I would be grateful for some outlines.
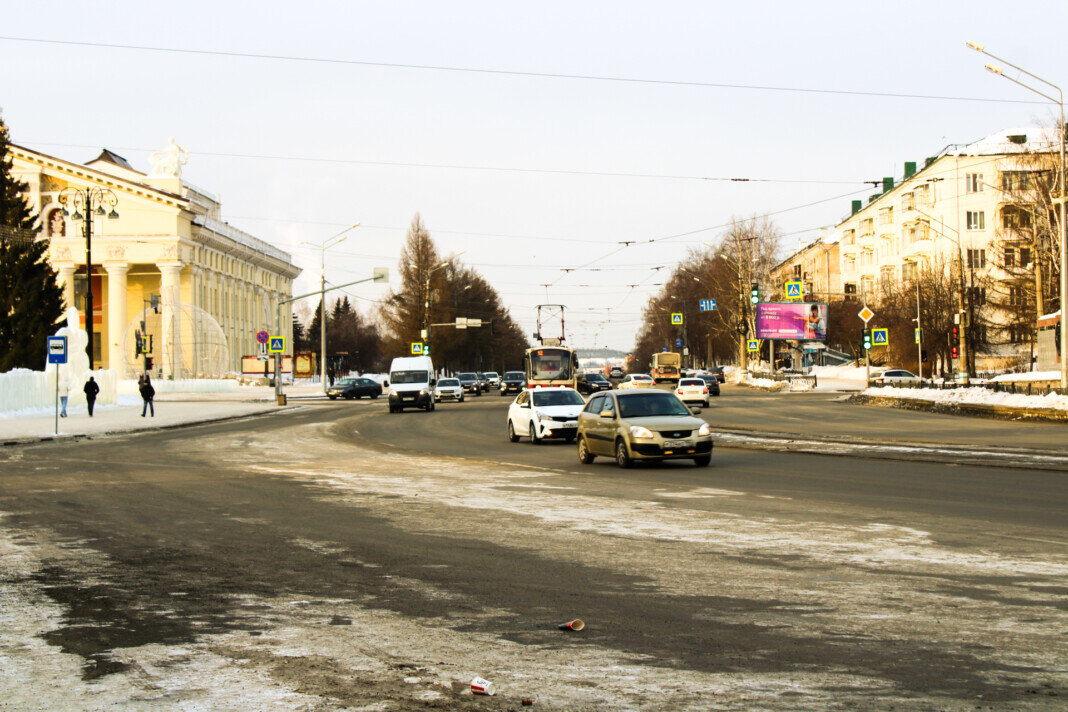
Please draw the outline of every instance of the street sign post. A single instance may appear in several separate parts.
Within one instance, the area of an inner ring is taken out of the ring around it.
[[[857,315],[867,324],[876,314],[865,305],[862,310]]]
[[[914,329],[915,335],[915,343],[917,344],[921,344],[921,332],[920,328],[916,328]]]
[[[755,352],[759,350],[759,341],[755,339],[747,340],[747,350],[750,352]]]
[[[800,281],[789,281],[785,283],[785,295],[786,299],[801,299],[803,295],[802,284]]]
[[[704,299],[699,301],[699,307],[700,311],[715,311],[717,308],[716,299]]]
[[[888,328],[878,328],[876,329],[872,329],[872,344],[875,346],[888,346]]]
[[[281,354],[285,352],[285,336],[269,336],[268,352],[272,354]]]
[[[421,342],[412,342],[410,348],[412,355],[423,355],[424,351],[424,344]]]
[[[867,324],[875,315],[875,313],[865,305],[857,315],[864,321],[865,327],[864,332],[866,336],[870,334],[869,330],[867,328]],[[865,357],[866,379],[865,387],[867,388],[870,382],[870,353],[867,345],[865,348]]]
[[[58,435],[58,414],[59,383],[60,379],[59,370],[59,365],[67,363],[67,336],[52,336],[47,338],[47,363],[56,365],[55,414],[54,432]]]
[[[269,336],[268,332],[264,330],[260,330],[256,335],[256,338],[259,344],[265,344],[269,341]]]
[[[683,313],[671,313],[671,325],[683,325]]]

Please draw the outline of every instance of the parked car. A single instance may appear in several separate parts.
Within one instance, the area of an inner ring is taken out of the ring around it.
[[[541,440],[551,438],[560,438],[573,443],[577,430],[577,417],[587,402],[576,390],[566,387],[547,387],[521,392],[509,407],[507,418],[508,437],[511,442],[517,442],[521,436],[529,436],[532,444],[538,444]]]
[[[715,375],[711,374],[700,376],[700,378],[707,384],[710,396],[719,396],[721,392],[720,387],[720,382]]]
[[[445,400],[454,400],[461,403],[464,402],[464,390],[458,378],[440,378],[437,383],[434,392],[434,400],[439,403]]]
[[[709,374],[714,375],[719,383],[725,383],[725,374],[724,370],[722,366],[714,366],[708,369]]]
[[[524,372],[518,371],[508,371],[502,376],[500,387],[500,392],[502,396],[507,395],[512,392],[519,393],[526,387],[526,377]]]
[[[675,390],[676,396],[686,404],[696,403],[708,408],[709,404],[709,387],[705,380],[700,378],[681,378]]]
[[[328,388],[327,393],[329,399],[334,400],[340,397],[346,399],[355,399],[366,397],[377,399],[382,393],[382,387],[376,382],[368,378],[358,377],[339,379],[334,385]]]
[[[465,393],[470,393],[474,395],[481,395],[482,391],[481,383],[476,373],[472,372],[462,372],[456,374],[456,378],[460,381],[462,388]]]
[[[920,383],[921,379],[914,374],[906,370],[900,369],[889,369],[873,374],[872,381],[877,384],[882,385],[900,384],[911,385]]]
[[[623,379],[617,388],[622,390],[652,388],[656,385],[652,377],[647,374],[628,374]]]
[[[484,375],[488,383],[491,388],[500,388],[501,376],[496,372],[486,372]]]
[[[642,390],[638,391],[614,391],[593,395],[578,417],[578,457],[583,464],[591,464],[597,456],[614,457],[620,467],[629,467],[637,460],[692,459],[698,467],[710,465],[713,446],[710,426],[692,414],[691,410],[672,393],[660,390]]]
[[[625,376],[625,372],[623,368],[619,366],[612,366],[608,372],[608,377],[611,379],[621,379]]]
[[[593,393],[612,389],[612,383],[602,375],[598,373],[579,374],[576,380],[576,389],[580,394],[589,395]]]

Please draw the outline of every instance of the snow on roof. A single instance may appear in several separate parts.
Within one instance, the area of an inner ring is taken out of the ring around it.
[[[946,151],[946,155],[968,156],[1045,152],[1059,149],[1059,141],[1056,130],[1051,128],[1031,126],[1004,129],[970,144],[959,145]]]

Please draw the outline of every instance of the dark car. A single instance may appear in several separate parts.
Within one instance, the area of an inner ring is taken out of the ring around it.
[[[608,378],[621,379],[625,376],[625,372],[623,368],[618,366],[614,366],[610,368],[608,375],[610,377]]]
[[[485,373],[481,372],[477,372],[476,374],[478,378],[481,390],[484,392],[488,392],[491,388],[491,381]]]
[[[524,372],[518,371],[509,371],[504,373],[500,385],[500,394],[504,396],[510,393],[519,393],[526,387],[526,377]]]
[[[602,375],[598,373],[592,373],[588,374],[580,374],[576,380],[576,389],[580,394],[587,395],[600,391],[611,390],[612,386],[611,382]]]
[[[456,373],[456,377],[460,382],[465,393],[471,393],[475,395],[482,395],[482,389],[481,383],[477,374],[473,372]]]
[[[339,398],[350,399],[366,397],[377,399],[382,393],[382,386],[373,380],[366,378],[346,378],[338,381],[327,389],[327,396],[332,400]]]
[[[704,381],[707,385],[710,396],[720,396],[720,382],[715,374],[707,374],[696,377]]]
[[[708,369],[710,374],[715,376],[719,383],[725,383],[725,375],[724,370],[722,366],[715,366]]]

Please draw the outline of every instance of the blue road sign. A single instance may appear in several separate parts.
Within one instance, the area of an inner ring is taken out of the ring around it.
[[[272,336],[269,338],[268,353],[285,353],[285,337],[281,336]]]
[[[676,338],[675,342],[675,346],[677,347],[681,347],[682,345],[682,339],[680,338]]]
[[[802,298],[802,283],[799,281],[790,281],[785,283],[785,295],[787,299],[798,299]]]
[[[52,364],[67,364],[67,336],[52,336],[47,339],[48,354],[47,363]]]
[[[671,313],[671,325],[679,325],[683,324],[683,313]]]
[[[747,340],[747,351],[754,352],[759,350],[759,340]]]
[[[878,329],[872,329],[872,341],[873,345],[882,346],[888,345],[888,328],[880,328]]]
[[[705,299],[699,301],[699,307],[700,311],[712,311],[717,309],[716,299]]]

